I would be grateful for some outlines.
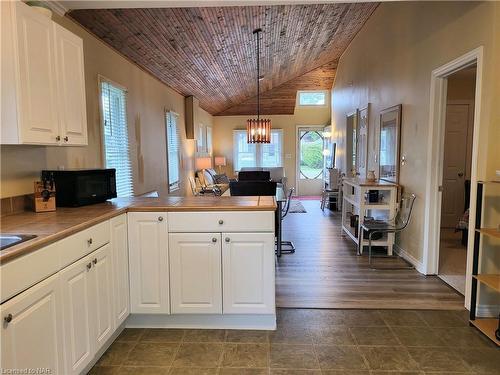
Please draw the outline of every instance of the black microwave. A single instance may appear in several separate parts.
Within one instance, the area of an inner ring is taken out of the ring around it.
[[[56,196],[56,206],[67,207],[74,207],[103,202],[109,199],[117,197],[116,188],[116,169],[76,169],[74,170],[43,170],[41,174],[42,181],[46,184],[55,184]]]

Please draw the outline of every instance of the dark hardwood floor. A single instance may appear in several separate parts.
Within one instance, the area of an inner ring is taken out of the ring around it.
[[[278,307],[301,308],[355,308],[378,309],[464,309],[464,298],[436,276],[423,276],[415,270],[373,270],[368,267],[367,255],[357,256],[354,243],[349,239],[341,234],[340,212],[333,212],[327,209],[321,212],[319,200],[301,200],[308,213],[289,213],[283,223],[283,240],[293,240],[297,249],[294,254],[284,254],[278,261],[276,272],[276,301]],[[403,261],[385,260],[377,260],[378,262],[393,263]]]

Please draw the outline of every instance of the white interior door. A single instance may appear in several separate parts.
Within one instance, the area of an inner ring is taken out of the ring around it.
[[[324,139],[322,132],[323,127],[298,127],[297,132],[297,186],[297,194],[300,196],[318,196],[321,194],[324,182],[323,181],[324,159],[323,155]]]
[[[464,210],[464,182],[467,176],[468,134],[468,130],[471,119],[471,115],[470,111],[474,108],[469,104],[448,104],[446,111],[445,133],[444,146],[443,171],[443,185],[441,227],[446,227],[451,228],[455,227]]]

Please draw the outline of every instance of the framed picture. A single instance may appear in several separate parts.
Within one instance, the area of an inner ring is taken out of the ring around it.
[[[379,178],[386,181],[392,182],[397,184],[399,181],[399,170],[400,148],[402,109],[402,105],[400,104],[386,109],[380,112],[380,127],[379,150]]]

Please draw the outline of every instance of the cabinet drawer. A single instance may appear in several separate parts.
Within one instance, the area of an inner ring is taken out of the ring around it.
[[[271,211],[267,211],[257,212],[253,211],[229,212],[222,211],[220,212],[169,212],[168,228],[169,232],[257,232],[274,232],[275,214]]]
[[[32,252],[5,264],[0,267],[1,283],[1,302],[21,292],[58,271],[59,259],[61,247],[61,240],[36,251]]]
[[[63,268],[84,256],[110,242],[110,225],[109,221],[105,221],[82,231],[60,241],[61,245],[61,260],[60,267]]]

